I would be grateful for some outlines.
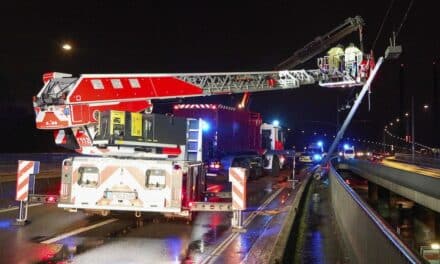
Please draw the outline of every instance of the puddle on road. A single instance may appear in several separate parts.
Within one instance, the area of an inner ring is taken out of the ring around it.
[[[62,244],[57,244],[60,248],[58,252],[55,253],[51,256],[46,256],[40,261],[35,263],[41,264],[54,263],[63,263],[72,261],[74,256],[85,252],[103,245],[108,242],[116,238],[125,236],[133,230],[137,228],[142,227],[144,221],[137,220],[124,227],[109,232],[102,237],[88,238],[79,238],[75,239],[71,237],[61,240]],[[31,239],[31,241],[36,242],[40,242],[49,238],[46,236],[36,236]]]
[[[219,225],[215,226],[210,226],[209,230],[205,233],[203,235],[203,241],[209,245],[209,244],[213,244],[223,235],[225,231],[229,229],[230,226],[228,225]]]

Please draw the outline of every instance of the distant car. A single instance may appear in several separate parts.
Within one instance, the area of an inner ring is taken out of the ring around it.
[[[354,159],[355,157],[355,152],[354,147],[347,147],[349,148],[344,148],[343,155],[344,158],[347,159]]]
[[[322,153],[307,151],[300,154],[298,161],[299,159],[299,162],[307,164],[312,164],[317,163],[321,161],[323,157],[323,155]]]
[[[227,174],[228,171],[230,167],[239,167],[243,168],[248,169],[249,173],[249,179],[255,179],[263,176],[263,161],[261,157],[257,157],[252,155],[243,155],[241,156],[225,156],[221,161],[222,166],[223,174]]]
[[[368,157],[368,160],[374,162],[381,162],[384,158],[384,157],[381,153],[375,152],[374,151],[371,155],[371,156]]]

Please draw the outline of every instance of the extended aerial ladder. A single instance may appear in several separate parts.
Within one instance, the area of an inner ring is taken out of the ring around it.
[[[362,17],[349,18],[342,24],[311,42],[276,67],[275,71],[253,72],[190,73],[162,74],[84,74],[78,77],[73,77],[69,74],[55,72],[44,74],[43,78],[44,86],[34,98],[34,108],[36,115],[36,126],[40,129],[55,130],[55,142],[66,147],[72,148],[82,154],[105,155],[121,153],[121,148],[99,148],[92,143],[97,131],[96,126],[100,113],[111,110],[152,113],[153,104],[151,100],[227,94],[244,93],[243,102],[238,106],[245,107],[250,92],[256,92],[298,88],[304,85],[318,84],[328,87],[344,87],[359,86],[363,83],[349,75],[339,72],[328,72],[321,69],[305,70],[289,70],[312,58],[330,47],[330,46],[354,31],[359,30],[361,37],[361,30],[364,23]],[[134,152],[133,147],[123,150],[131,156]]]
[[[359,15],[352,18],[347,18],[344,22],[323,35],[317,37],[302,48],[293,53],[294,54],[276,66],[274,70],[291,70],[300,65],[310,60],[329,49],[334,44],[354,32],[358,30],[361,50],[363,49],[362,38],[362,29],[364,25],[364,20]],[[341,73],[334,73],[334,77],[344,80],[346,86],[350,85],[361,86],[361,83],[357,82],[348,75]],[[237,107],[246,109],[249,102],[249,93],[246,91]],[[330,82],[327,80],[320,80],[320,84],[323,86],[330,86],[335,82]],[[342,83],[337,85],[343,86],[344,84]],[[320,62],[325,58],[320,58]]]

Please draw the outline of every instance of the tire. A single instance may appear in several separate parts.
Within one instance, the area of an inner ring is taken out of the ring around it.
[[[280,169],[280,164],[278,156],[276,156],[274,155],[272,159],[272,164],[271,168],[272,167],[270,172],[271,176],[276,177],[279,175]]]

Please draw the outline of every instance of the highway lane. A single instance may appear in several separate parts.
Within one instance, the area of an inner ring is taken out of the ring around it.
[[[150,215],[143,217],[143,221],[135,220],[132,214],[124,213],[114,214],[107,218],[86,215],[82,213],[69,213],[52,206],[37,206],[30,208],[30,214],[31,224],[24,227],[17,227],[10,224],[17,215],[18,211],[0,212],[0,236],[6,239],[1,239],[0,259],[13,263],[23,262],[42,263],[49,260],[56,261],[68,260],[74,263],[179,263],[183,261],[190,263],[198,263],[209,257],[210,263],[221,263],[230,258],[243,259],[274,214],[279,205],[287,194],[286,183],[281,182],[281,178],[266,177],[249,182],[248,189],[249,210],[244,213],[245,222],[248,232],[231,237],[230,218],[232,213],[199,213],[193,223],[189,224],[182,220]],[[212,185],[217,189],[227,190],[227,185],[218,186],[218,182]],[[228,257],[219,259],[216,254]],[[268,207],[259,207],[265,202]],[[283,176],[289,172],[285,171]]]
[[[440,169],[431,168],[418,166],[413,164],[412,164],[396,161],[393,157],[385,159],[382,162],[383,165],[394,168],[411,172],[427,176],[436,178],[440,178]]]
[[[267,230],[272,219],[278,214],[289,209],[288,205],[290,205],[298,188],[294,190],[288,187],[288,183],[287,183],[273,187],[277,190],[274,194],[273,200],[271,199],[265,207],[260,208],[248,215],[248,218],[245,220],[244,225],[246,232],[242,233],[234,233],[231,241],[221,247],[217,247],[215,252],[210,252],[201,256],[201,263],[241,263],[245,260],[250,250],[263,251],[266,253],[270,253],[273,248],[262,248],[255,245],[256,240],[264,236],[263,239],[269,239],[280,231],[281,226],[279,225],[274,228]]]

